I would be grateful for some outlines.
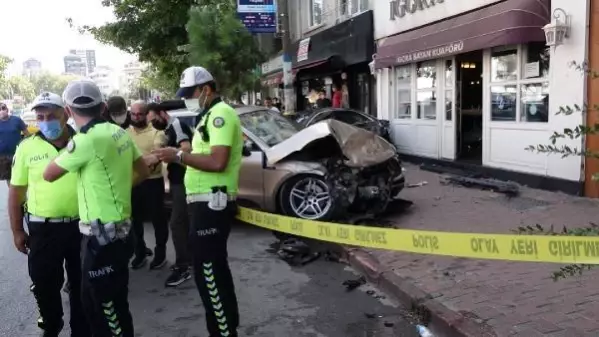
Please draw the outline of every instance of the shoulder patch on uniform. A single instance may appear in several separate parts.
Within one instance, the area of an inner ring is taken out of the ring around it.
[[[68,152],[69,153],[73,153],[76,147],[76,145],[74,139],[71,139],[68,143],[66,148]]]
[[[213,126],[217,128],[220,128],[224,126],[225,122],[224,118],[220,117],[215,117],[213,121]]]

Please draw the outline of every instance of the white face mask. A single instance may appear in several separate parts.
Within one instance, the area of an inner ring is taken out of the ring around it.
[[[111,117],[113,120],[115,122],[120,125],[122,125],[126,122],[127,116],[127,114],[123,114],[119,115],[111,115]]]
[[[191,111],[195,112],[201,110],[198,98],[193,98],[189,99],[186,99],[184,100],[186,108]]]

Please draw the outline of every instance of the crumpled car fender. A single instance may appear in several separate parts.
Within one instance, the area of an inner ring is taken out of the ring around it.
[[[335,152],[343,154],[344,162],[348,167],[363,168],[383,163],[390,159],[396,155],[396,150],[394,146],[374,133],[336,120],[330,119],[315,124],[303,129],[288,139],[266,150],[265,154],[269,165],[274,165],[291,156],[291,155],[303,152],[314,152],[317,147],[322,156],[326,150],[325,157],[333,156]],[[335,143],[338,147],[331,146],[330,143]],[[322,144],[316,144],[314,143],[322,142]],[[333,142],[329,142],[332,138]]]

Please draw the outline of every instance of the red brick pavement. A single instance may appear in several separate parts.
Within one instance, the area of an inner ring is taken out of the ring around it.
[[[556,337],[599,336],[599,277],[599,269],[590,271],[581,276],[555,282],[549,276],[560,266],[555,264],[510,262],[446,257],[372,250],[372,254],[385,266],[403,278],[407,279],[449,308],[487,324],[494,330],[497,336]],[[506,233],[520,225],[540,224],[544,226],[555,225],[583,226],[597,219],[599,211],[599,201],[521,187],[521,197],[509,200],[502,195],[491,192],[442,184],[440,175],[420,170],[417,166],[407,165],[407,178],[409,183],[428,182],[426,186],[404,190],[402,197],[415,203],[409,210],[392,218],[399,228],[490,233]]]

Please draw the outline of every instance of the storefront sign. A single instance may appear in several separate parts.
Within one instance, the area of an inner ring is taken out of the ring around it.
[[[444,0],[390,0],[390,20],[396,20],[396,18],[402,18],[408,14],[413,14],[419,11],[423,11],[428,9],[436,4],[444,3]]]
[[[277,15],[276,0],[237,0],[237,10],[239,18],[250,33],[276,33],[277,29]]]
[[[425,60],[439,58],[451,55],[460,53],[464,48],[464,41],[459,41],[444,46],[433,48],[427,50],[415,52],[399,56],[396,60],[397,64],[403,64],[415,62]]]
[[[277,71],[281,70],[283,67],[283,57],[281,56],[277,56],[273,58],[266,62],[261,65],[261,70],[262,74],[268,74]]]
[[[310,38],[309,37],[307,38],[302,40],[299,45],[297,53],[297,62],[301,62],[307,60],[308,58],[310,42]]]

